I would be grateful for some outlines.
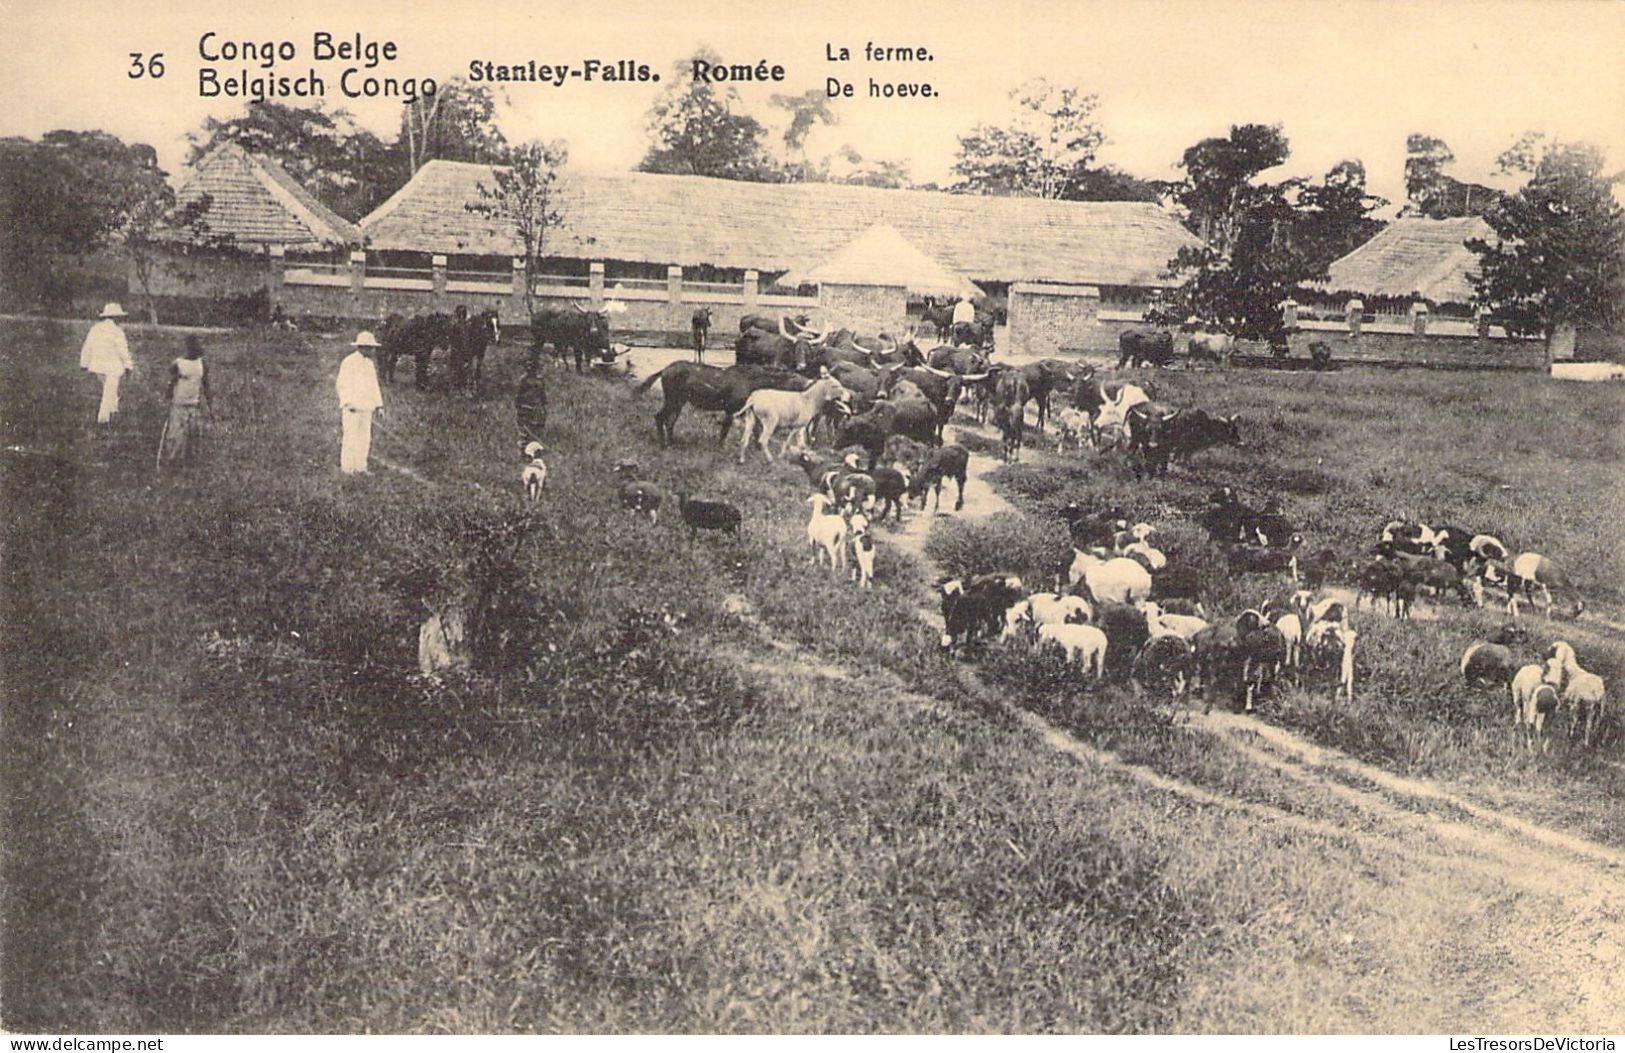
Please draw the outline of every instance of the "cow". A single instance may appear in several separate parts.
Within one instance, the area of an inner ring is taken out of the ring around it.
[[[1021,367],[1020,371],[1027,385],[1029,399],[1036,402],[1037,424],[1040,431],[1044,430],[1049,415],[1051,394],[1057,390],[1064,390],[1076,380],[1078,369],[1059,359],[1047,358]]]
[[[1228,361],[1235,349],[1235,339],[1228,334],[1220,333],[1194,332],[1187,338],[1186,356],[1192,361],[1209,361],[1222,364]]]
[[[871,464],[879,459],[888,439],[895,435],[902,435],[923,444],[936,445],[940,441],[937,437],[937,414],[935,408],[925,399],[887,399],[878,401],[868,412],[852,417],[844,423],[837,435],[836,446],[861,445],[869,455]]]
[[[932,369],[955,373],[963,378],[969,375],[988,373],[989,368],[989,359],[987,354],[981,349],[943,345],[931,350],[926,356],[926,366]]]
[[[1108,427],[1123,427],[1127,410],[1152,398],[1149,385],[1141,386],[1125,381],[1102,382],[1091,373],[1075,378],[1072,390],[1072,401],[1075,408],[1087,414],[1090,422],[1090,440],[1092,445],[1099,446],[1101,433]]]
[[[963,509],[969,454],[965,448],[956,444],[950,444],[932,451],[921,464],[910,484],[911,493],[919,498],[922,513],[925,507],[927,490],[933,494],[933,514],[940,509],[940,494],[944,479],[954,479],[957,484],[955,511]]]
[[[1140,452],[1141,460],[1136,475],[1143,471],[1151,475],[1166,474],[1169,463],[1175,458],[1190,455],[1213,446],[1225,444],[1242,446],[1238,418],[1213,416],[1200,409],[1172,410],[1154,403],[1145,403],[1128,410],[1127,423],[1130,449]]]
[[[922,319],[924,323],[933,327],[940,342],[949,339],[952,328],[953,303],[939,304],[933,296],[926,296],[922,309]]]
[[[950,373],[946,375],[923,368],[900,366],[887,371],[883,376],[882,387],[889,395],[899,383],[906,380],[916,385],[933,406],[937,414],[936,436],[940,442],[943,429],[950,420],[963,390],[963,380],[956,374]]]
[[[427,388],[431,357],[435,351],[450,352],[454,346],[456,321],[451,315],[439,312],[407,319],[397,315],[390,316],[380,329],[379,376],[384,382],[393,384],[398,357],[410,355],[415,359],[414,384],[419,389]]]
[[[1173,339],[1171,333],[1164,331],[1148,332],[1131,329],[1119,334],[1120,357],[1117,368],[1132,364],[1136,366],[1143,364],[1160,367],[1168,365],[1173,359]]]
[[[766,461],[774,459],[768,442],[780,426],[788,430],[780,455],[786,454],[792,444],[805,446],[808,427],[831,405],[848,409],[849,392],[832,376],[815,381],[807,390],[797,392],[769,389],[759,389],[750,393],[743,407],[735,416],[744,426],[738,461],[743,464],[754,434],[759,436],[759,445]]]
[[[538,346],[552,345],[560,362],[564,363],[567,354],[573,355],[576,371],[582,373],[588,360],[610,351],[610,330],[607,313],[600,311],[586,311],[573,305],[570,310],[547,308],[533,315],[531,321],[532,340]]]
[[[723,412],[718,439],[719,446],[726,439],[736,414],[741,410],[752,392],[765,388],[789,391],[804,391],[812,382],[796,373],[754,366],[736,366],[725,369],[686,362],[675,362],[649,377],[636,388],[637,395],[645,392],[658,380],[662,385],[664,404],[654,417],[662,447],[673,442],[675,424],[685,404],[692,404],[696,410]]]
[[[695,356],[695,364],[703,363],[703,356],[708,335],[712,322],[712,312],[710,307],[703,306],[696,309],[691,316],[691,332],[692,344]]]
[[[1001,432],[1003,455],[1006,462],[1019,461],[1024,429],[1024,407],[1031,396],[1022,370],[1006,370],[998,376],[994,392],[994,422]]]
[[[804,339],[753,329],[739,336],[735,346],[735,364],[766,366],[799,371],[805,368],[812,349],[810,342]]]

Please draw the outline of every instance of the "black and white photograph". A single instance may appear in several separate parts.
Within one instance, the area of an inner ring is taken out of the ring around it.
[[[0,124],[0,1027],[15,1048],[163,1050],[161,1036],[1164,1035],[1405,1035],[1413,1049],[1613,1050],[1625,1027],[1625,4],[1608,0],[1030,0],[752,5],[716,0],[221,3],[6,0]],[[140,1045],[90,1047],[72,1036],[147,1036]]]

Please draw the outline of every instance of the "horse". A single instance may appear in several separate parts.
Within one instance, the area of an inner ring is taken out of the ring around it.
[[[393,383],[397,361],[402,355],[410,355],[415,359],[414,382],[419,390],[427,387],[431,356],[436,350],[450,350],[454,347],[456,319],[442,312],[409,318],[391,314],[385,321],[379,332],[380,341],[379,364],[380,379],[387,383]]]
[[[711,307],[703,306],[696,309],[691,318],[691,329],[692,343],[695,355],[695,363],[703,364],[703,355],[708,334],[712,321]]]
[[[735,418],[743,422],[744,430],[738,462],[743,464],[755,430],[760,429],[759,443],[767,461],[773,460],[768,441],[780,426],[790,429],[781,450],[781,455],[787,452],[792,442],[804,447],[808,427],[832,404],[850,411],[850,392],[834,377],[826,377],[815,382],[803,392],[762,389],[752,392]]]
[[[649,377],[635,389],[638,394],[645,392],[657,381],[661,382],[664,404],[654,417],[662,447],[674,441],[674,426],[685,404],[701,411],[721,411],[723,415],[718,440],[719,445],[725,441],[736,415],[744,406],[752,392],[765,388],[793,391],[805,390],[813,381],[792,371],[749,365],[737,365],[726,369],[687,362],[675,362]]]

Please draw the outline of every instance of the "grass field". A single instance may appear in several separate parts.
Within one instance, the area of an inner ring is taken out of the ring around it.
[[[921,569],[881,541],[878,590],[863,595],[814,568],[801,546],[800,472],[715,453],[709,425],[685,418],[673,451],[654,447],[651,398],[634,402],[618,383],[553,373],[548,494],[534,513],[520,502],[510,403],[391,389],[369,478],[341,479],[332,379],[342,346],[237,333],[206,338],[219,406],[201,467],[155,473],[163,366],[180,346],[176,333],[135,331],[136,376],[112,436],[93,435],[94,385],[73,367],[84,326],[6,322],[0,412],[4,436],[4,823],[0,1025],[19,1031],[1143,1031],[1453,1029],[1479,1021],[1557,1026],[1565,1008],[1536,999],[1487,1019],[1474,994],[1506,963],[1493,955],[1432,956],[1483,913],[1482,898],[1430,900],[1418,853],[1444,853],[1419,832],[1380,842],[1330,794],[1200,743],[1156,707],[1109,695],[1084,700],[997,655],[983,664],[984,681],[1187,789],[1049,751],[938,649],[918,617]],[[1262,414],[1266,456],[1219,454],[1201,469],[1286,488],[1294,511],[1331,541],[1362,535],[1395,499],[1541,543],[1602,600],[1618,600],[1619,395],[1510,378],[1346,375],[1167,379],[1179,396]],[[1353,712],[1289,697],[1270,715],[1398,766],[1469,778],[1510,804],[1603,836],[1621,789],[1596,759],[1563,752],[1533,763],[1499,746],[1487,702],[1418,715],[1412,686],[1377,672]],[[667,483],[739,503],[748,525],[740,542],[650,525],[618,509],[608,468],[627,455]],[[437,686],[414,676],[415,629],[430,604],[463,584],[485,596],[479,673]],[[1006,471],[1005,492],[1035,512],[1077,493],[1126,488],[1110,464]],[[938,548],[979,529],[1044,559],[1054,524],[1014,519],[938,530]],[[1133,499],[1150,512],[1182,508],[1197,481],[1182,475]],[[1497,491],[1480,502],[1453,472],[1471,467],[1536,496]],[[1448,397],[1480,417],[1479,427],[1422,411]],[[1399,632],[1369,652],[1386,669],[1399,649],[1425,638]],[[1530,930],[1520,900],[1496,911],[1507,932]],[[1469,626],[1452,619],[1424,629],[1450,648]],[[1406,438],[1445,450],[1405,453]]]

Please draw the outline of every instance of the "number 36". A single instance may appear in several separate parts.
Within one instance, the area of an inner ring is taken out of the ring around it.
[[[146,75],[154,79],[162,78],[165,71],[163,60],[163,52],[152,54],[149,59],[142,53],[130,53],[132,63],[127,75],[131,79],[139,79]]]

